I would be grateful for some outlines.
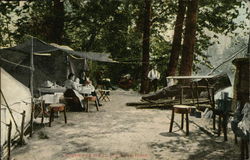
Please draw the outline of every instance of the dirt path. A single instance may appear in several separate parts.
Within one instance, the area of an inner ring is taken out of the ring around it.
[[[207,127],[212,127],[211,123],[206,119],[199,119],[191,116],[190,131],[190,136],[185,136],[185,133],[179,129],[179,125],[174,124],[173,133],[168,133],[171,112],[170,110],[150,109],[137,109],[133,107],[125,106],[126,102],[138,102],[141,96],[133,92],[117,90],[112,92],[111,98],[111,102],[103,102],[104,104],[97,113],[94,106],[90,105],[91,113],[80,112],[76,113],[68,113],[68,123],[64,125],[63,116],[61,116],[52,123],[52,127],[46,127],[37,131],[32,138],[28,140],[28,144],[22,147],[18,148],[12,153],[15,160],[114,160],[191,160],[195,159],[199,160],[238,159],[239,155],[238,147],[234,145],[231,131],[228,142],[223,142],[223,137],[218,137],[210,136],[201,131],[198,126]],[[179,123],[180,117],[176,115],[176,122]],[[42,137],[47,134],[48,139]]]

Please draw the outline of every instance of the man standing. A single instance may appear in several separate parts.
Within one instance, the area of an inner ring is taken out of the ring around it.
[[[153,66],[155,67],[153,69],[149,71],[148,76],[148,77],[150,80],[149,92],[151,90],[151,86],[153,86],[154,91],[156,92],[157,88],[157,84],[159,79],[160,79],[160,74],[157,70],[157,66]]]

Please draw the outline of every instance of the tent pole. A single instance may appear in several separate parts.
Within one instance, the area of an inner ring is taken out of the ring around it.
[[[68,76],[70,72],[69,69],[69,66],[70,68],[69,63],[68,56],[66,56],[66,79],[68,79]]]
[[[33,37],[31,37],[31,47],[30,62],[30,84],[31,100],[31,113],[30,128],[30,137],[32,137],[33,127],[33,118],[34,114],[33,101],[33,77],[34,69],[33,54]]]
[[[0,160],[2,160],[2,155],[3,151],[2,148],[3,150],[2,145],[1,139],[2,131],[2,121],[1,123],[2,119],[1,115],[2,111],[2,96],[0,93]],[[0,90],[1,92],[1,88],[2,82],[1,83],[2,77],[1,73],[2,71],[2,67],[1,69],[2,65],[1,60],[1,55],[0,57]]]

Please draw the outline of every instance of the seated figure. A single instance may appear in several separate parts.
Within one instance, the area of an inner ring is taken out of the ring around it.
[[[88,79],[90,78],[87,77],[85,83],[84,81],[84,86],[88,86],[87,87],[92,89],[90,90],[93,90],[91,93],[92,96],[96,96],[97,100],[97,104],[100,106],[102,106],[102,105],[99,101],[98,95],[97,94],[95,90],[95,88],[92,84],[92,81]]]
[[[66,101],[70,107],[69,111],[83,111],[84,109],[84,105],[82,101],[84,98],[78,91],[79,89],[74,81],[75,77],[73,73],[70,73],[67,80],[65,82],[65,86],[67,90],[65,91],[64,96]]]
[[[132,79],[131,78],[130,74],[125,74],[127,75],[122,76],[119,82],[119,86],[123,89],[128,89],[132,87],[133,83]]]

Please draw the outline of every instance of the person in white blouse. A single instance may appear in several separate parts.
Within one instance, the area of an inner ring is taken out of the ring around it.
[[[66,92],[67,95],[68,93],[67,94],[68,90],[72,90],[74,93],[76,97],[78,97],[80,102],[81,108],[84,108],[84,105],[82,100],[85,98],[79,93],[79,89],[75,81],[75,75],[72,73],[71,72],[68,76],[68,78],[64,83],[65,88],[67,89],[65,93],[64,92],[64,96]],[[75,96],[71,94],[70,94],[70,96]]]
[[[68,76],[68,78],[64,83],[65,88],[67,89],[71,89],[78,90],[76,84],[74,80],[75,80],[75,75],[72,73],[71,72]]]
[[[160,74],[157,70],[157,66],[153,66],[155,67],[153,69],[149,71],[148,76],[148,77],[150,80],[149,90],[150,92],[152,85],[155,92],[157,89],[157,85],[158,81],[160,78]]]

